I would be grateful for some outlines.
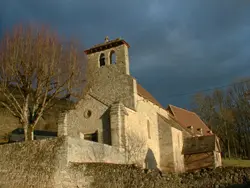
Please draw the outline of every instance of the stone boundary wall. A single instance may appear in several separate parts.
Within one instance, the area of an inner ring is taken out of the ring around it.
[[[87,141],[74,139],[66,137],[59,137],[55,139],[49,139],[0,145],[0,188],[35,188],[76,188],[139,188],[187,188],[191,187],[200,188],[238,187],[239,188],[250,187],[249,181],[250,177],[250,168],[230,168],[204,169],[196,172],[177,174],[172,173],[164,174],[157,170],[147,170],[139,168],[133,165],[100,163],[87,162],[83,163],[78,161],[85,161],[86,157],[79,159],[78,155],[84,155],[85,151],[80,148],[94,144]],[[101,158],[104,161],[109,158]]]
[[[40,188],[44,187],[48,188],[57,187],[62,187],[63,181],[66,181],[68,174],[68,164],[71,162],[83,162],[87,163],[100,162],[112,163],[123,162],[123,155],[119,154],[116,149],[110,146],[92,142],[80,139],[76,139],[68,137],[57,137],[57,138],[14,143],[2,145],[0,145],[0,188],[26,188],[33,187]]]
[[[167,174],[163,174],[159,171],[155,170],[150,171],[148,170],[138,168],[132,165],[98,164],[72,164],[71,167],[75,172],[79,172],[83,169],[84,176],[89,177],[89,188],[152,188],[218,188],[222,187],[235,188],[250,188],[250,168],[227,168],[207,169],[203,169],[197,172],[177,174],[171,173]]]
[[[125,155],[123,155],[119,149],[108,145],[103,144],[75,138],[69,137],[67,139],[68,148],[67,153],[68,153],[67,157],[67,161],[70,162],[74,162],[78,163],[89,162],[93,163],[94,162],[103,162],[107,163],[124,164],[125,162]]]
[[[41,188],[43,187],[50,188],[54,187],[55,182],[54,177],[61,163],[67,163],[62,159],[65,158],[66,153],[64,149],[65,147],[65,138],[59,138],[57,139],[53,139],[39,140],[26,142],[22,142],[0,145],[0,188],[27,188],[32,187]]]

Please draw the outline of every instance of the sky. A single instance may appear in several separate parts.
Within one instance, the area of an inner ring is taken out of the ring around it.
[[[129,50],[131,73],[143,87],[147,89],[164,107],[170,104],[189,109],[192,101],[192,95],[203,90],[211,89],[230,84],[236,80],[250,76],[250,0],[141,0],[51,0],[0,0],[0,36],[17,24],[36,24],[46,25],[66,38],[75,38],[86,48],[104,42],[105,35],[112,39],[123,37],[131,46]]]

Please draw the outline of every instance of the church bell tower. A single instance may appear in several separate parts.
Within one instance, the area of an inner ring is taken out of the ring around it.
[[[96,45],[89,49],[85,50],[85,52],[87,56],[88,61],[87,68],[87,80],[90,80],[104,68],[115,69],[121,73],[119,74],[125,74],[129,75],[130,74],[129,67],[129,56],[128,52],[129,44],[124,40],[120,38],[114,39],[116,40],[111,40],[110,41],[108,37],[106,37],[104,43],[103,43]]]

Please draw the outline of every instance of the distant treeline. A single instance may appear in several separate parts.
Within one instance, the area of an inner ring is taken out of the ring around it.
[[[193,111],[200,115],[201,119],[205,122],[220,139],[222,151],[222,155],[229,158],[233,157],[238,158],[245,158],[250,159],[250,105],[249,101],[250,97],[250,79],[246,79],[239,82],[232,84],[228,89],[222,90],[215,90],[210,94],[205,94],[199,93],[194,96],[193,101]]]

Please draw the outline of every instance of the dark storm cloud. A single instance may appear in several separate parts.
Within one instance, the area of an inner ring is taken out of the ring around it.
[[[122,37],[129,42],[131,46],[130,53],[131,70],[134,76],[154,95],[165,105],[169,103],[182,106],[186,106],[190,101],[190,96],[167,97],[177,94],[228,84],[238,77],[247,76],[250,69],[250,18],[250,1],[246,0],[212,0],[208,1],[194,0],[148,0],[134,1],[111,0],[107,1],[99,0],[92,1],[70,0],[45,0],[41,1],[27,0],[2,0],[0,3],[0,34],[6,29],[17,23],[37,23],[46,24],[57,30],[62,34],[78,38],[86,47],[102,42],[103,38],[108,34],[111,38]]]

